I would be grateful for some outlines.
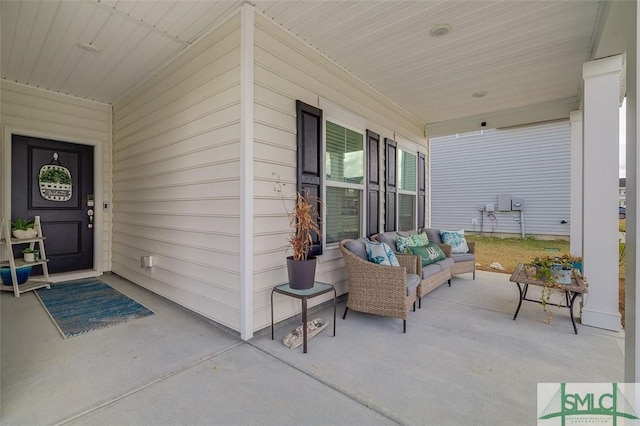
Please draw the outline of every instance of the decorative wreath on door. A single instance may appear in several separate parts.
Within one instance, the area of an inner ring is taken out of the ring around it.
[[[70,200],[72,196],[72,177],[70,171],[59,162],[57,153],[54,153],[52,162],[41,167],[39,174],[39,183],[40,193],[43,198],[50,201],[62,202]]]

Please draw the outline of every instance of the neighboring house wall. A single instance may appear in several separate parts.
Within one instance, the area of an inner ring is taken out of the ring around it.
[[[431,222],[434,227],[480,231],[482,213],[478,211],[478,206],[493,203],[498,210],[498,195],[505,194],[524,199],[525,234],[569,236],[569,225],[560,222],[570,220],[570,123],[564,120],[528,126],[501,130],[492,129],[484,131],[484,135],[467,135],[432,138],[430,142],[431,156]],[[520,234],[519,212],[496,212],[494,222],[484,213],[484,232],[511,233]],[[472,224],[472,219],[477,219],[477,225]]]
[[[111,207],[105,210],[100,207],[105,202],[111,205],[111,105],[98,103],[6,81],[1,81],[0,122],[3,126],[2,139],[0,146],[0,164],[4,164],[4,139],[7,135],[7,130],[20,134],[69,142],[86,143],[95,144],[95,149],[101,151],[102,191],[100,198],[96,198],[96,215],[102,218],[102,262],[101,269],[105,271],[111,270]],[[0,213],[5,211],[4,202],[10,182],[2,181],[4,173],[0,173]]]
[[[626,207],[626,178],[619,178],[619,206],[622,207]]]
[[[287,281],[285,262],[285,249],[289,226],[284,206],[274,189],[277,175],[285,183],[288,195],[293,195],[296,183],[296,99],[323,110],[324,117],[364,132],[368,128],[380,135],[380,163],[382,167],[384,158],[384,138],[394,138],[411,149],[427,152],[427,141],[422,137],[424,133],[422,125],[418,120],[305,44],[260,15],[255,16],[255,132],[254,167],[255,179],[254,222],[255,226],[254,267],[254,328],[259,329],[268,325],[270,320],[270,294],[274,285]],[[336,284],[339,295],[348,291],[344,263],[336,246],[325,249],[317,264],[316,280]],[[283,297],[275,297],[275,320],[287,318],[300,310],[299,300]],[[310,300],[313,305],[329,299],[331,295]],[[384,206],[380,218],[383,230]]]
[[[113,178],[114,182],[113,271],[148,289],[235,330],[240,328],[240,223],[240,168],[239,164],[240,112],[240,18],[236,14],[150,78],[114,106]],[[156,266],[152,269],[141,269],[140,262],[141,255],[154,255]]]

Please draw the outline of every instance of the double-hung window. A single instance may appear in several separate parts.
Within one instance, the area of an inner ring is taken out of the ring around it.
[[[324,224],[325,233],[324,240],[326,245],[333,245],[343,239],[357,239],[362,235],[363,219],[364,173],[364,134],[327,120],[325,124],[325,188],[324,205],[325,209]]]
[[[397,162],[398,184],[398,215],[398,230],[405,231],[416,229],[417,223],[417,156],[402,149],[398,149]]]

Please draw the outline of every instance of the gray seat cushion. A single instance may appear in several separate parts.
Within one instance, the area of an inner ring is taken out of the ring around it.
[[[426,279],[436,274],[441,272],[442,270],[441,266],[440,266],[437,261],[436,263],[428,265],[422,268],[422,279]]]
[[[428,238],[430,242],[441,243],[442,243],[442,238],[441,240],[439,229],[435,228],[424,228],[423,230],[427,235]]]
[[[366,250],[366,244],[369,240],[365,237],[362,237],[356,240],[351,240],[345,243],[345,247],[354,254],[363,259],[368,261],[368,258]]]
[[[453,257],[454,262],[475,261],[475,254],[471,253],[467,253],[463,254],[452,254],[452,259]]]
[[[413,294],[416,290],[421,281],[420,277],[418,275],[414,274],[407,274],[406,280],[407,282],[407,296]]]
[[[435,263],[440,266],[443,271],[449,268],[449,269],[453,267],[454,263],[454,259],[452,258],[446,258],[442,260]]]

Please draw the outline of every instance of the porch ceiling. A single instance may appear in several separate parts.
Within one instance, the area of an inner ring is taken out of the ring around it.
[[[594,57],[609,7],[606,1],[319,1],[257,0],[255,8],[357,76],[426,123],[432,125],[509,110],[522,110],[534,105],[549,109],[556,105],[567,111],[577,105],[581,86],[582,64]],[[103,0],[79,2],[59,1],[0,1],[1,27],[1,77],[5,79],[83,98],[113,104],[242,5],[244,1],[124,1]],[[439,24],[450,24],[453,31],[441,37],[430,36],[430,29]],[[78,43],[90,43],[100,51],[90,53],[78,47]],[[488,92],[484,97],[472,97],[475,92]]]

